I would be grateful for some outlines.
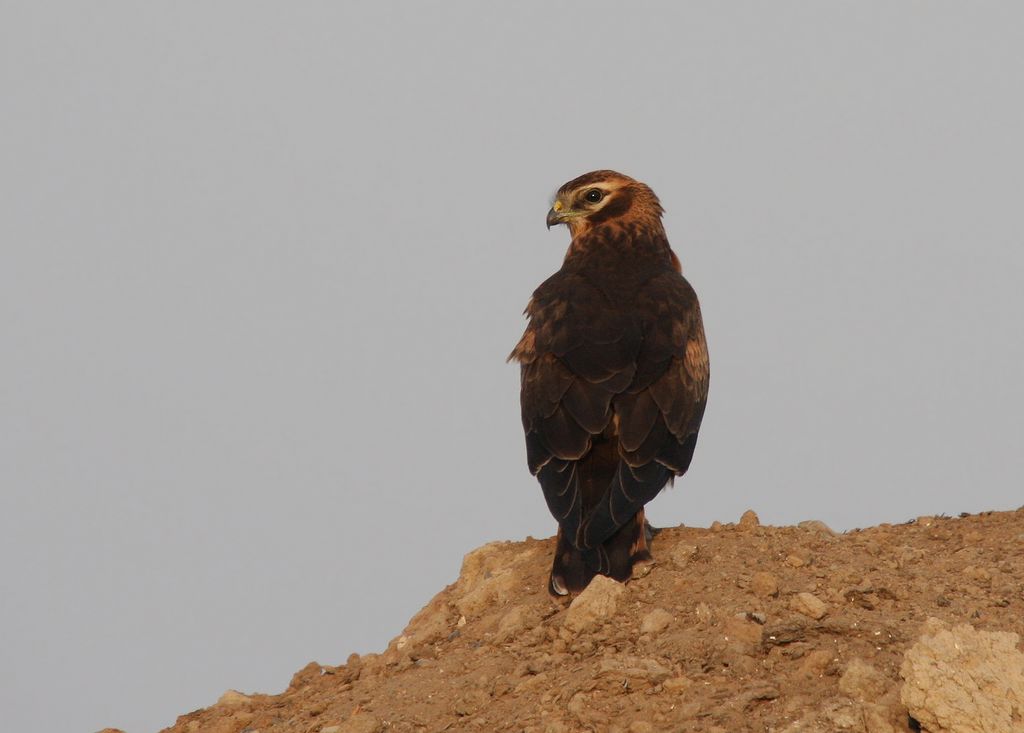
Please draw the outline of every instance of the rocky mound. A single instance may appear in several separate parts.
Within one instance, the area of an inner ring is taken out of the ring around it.
[[[751,511],[735,524],[663,529],[652,543],[656,564],[624,586],[600,577],[576,599],[553,599],[544,588],[554,540],[491,543],[467,555],[458,581],[438,594],[380,654],[352,655],[342,666],[306,665],[281,695],[226,693],[215,706],[181,716],[168,733],[356,733],[449,731],[521,731],[552,733],[575,731],[730,731],[981,732],[1024,731],[1024,662],[1019,635],[1024,633],[1024,511],[958,517],[925,517],[904,525],[885,525],[838,535],[818,521],[792,527],[763,527]]]

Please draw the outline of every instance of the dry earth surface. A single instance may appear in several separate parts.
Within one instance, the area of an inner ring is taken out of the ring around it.
[[[528,733],[698,731],[811,731],[981,733],[1024,731],[1024,516],[1022,510],[950,518],[935,517],[837,534],[815,520],[791,527],[763,527],[751,511],[734,524],[662,529],[653,540],[656,562],[624,586],[600,577],[577,599],[552,599],[545,585],[554,540],[491,543],[467,555],[458,581],[441,591],[380,654],[353,655],[337,667],[310,662],[280,695],[226,693],[214,706],[183,715],[165,733],[412,733],[432,731],[520,731]]]

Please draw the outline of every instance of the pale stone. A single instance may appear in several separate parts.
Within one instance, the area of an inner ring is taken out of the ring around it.
[[[797,593],[791,603],[791,608],[795,611],[816,620],[823,618],[828,612],[826,604],[814,595],[807,592]]]
[[[819,677],[823,675],[833,660],[834,656],[831,652],[824,650],[815,650],[806,655],[801,663],[800,670],[801,674],[810,677]]]
[[[339,728],[339,733],[380,733],[383,729],[383,725],[381,721],[375,717],[366,713],[357,713],[342,724]]]
[[[760,526],[758,515],[752,510],[748,510],[743,513],[736,528],[741,531],[750,531]]]
[[[802,567],[807,564],[807,560],[804,555],[797,553],[793,553],[786,556],[785,563],[790,566],[796,568]]]
[[[678,676],[667,679],[662,683],[664,688],[664,689],[675,692],[678,691],[682,691],[690,687],[693,683],[690,678],[683,676]]]
[[[541,620],[541,614],[538,609],[528,606],[515,606],[503,616],[498,625],[495,635],[495,640],[500,643],[511,641],[525,632],[538,626]]]
[[[905,681],[901,691],[901,700],[911,714],[929,733],[984,733],[1019,730],[1024,716],[1024,653],[1018,651],[1019,636],[1015,633],[979,631],[966,624],[950,627],[936,618],[929,618],[919,639],[905,655],[900,672]]]
[[[492,542],[477,549],[465,556],[455,591],[454,603],[460,615],[471,618],[490,608],[515,600],[522,590],[521,586],[524,566],[528,566],[535,558],[537,550],[516,551],[512,542]]]
[[[671,551],[669,556],[672,562],[681,567],[687,567],[699,554],[699,548],[697,545],[682,543],[679,544]]]
[[[779,586],[778,581],[775,576],[768,572],[760,571],[754,574],[751,580],[751,589],[757,596],[766,598],[778,596],[779,591]]]
[[[748,618],[746,614],[741,614],[725,619],[722,629],[722,634],[731,641],[738,641],[747,644],[760,644],[762,640],[762,627]]]
[[[662,631],[670,625],[675,617],[669,612],[661,608],[657,608],[645,615],[641,622],[640,630],[642,634],[657,633]]]
[[[825,523],[819,520],[806,520],[798,523],[798,527],[814,534],[824,537],[829,537],[836,536],[837,533],[833,530]]]
[[[217,705],[231,707],[245,704],[251,702],[251,697],[235,690],[228,690],[221,695],[217,702]]]
[[[578,632],[586,628],[596,626],[614,615],[617,609],[619,599],[626,591],[626,586],[612,579],[602,575],[597,575],[590,583],[571,603],[564,621],[564,627],[573,632]]]

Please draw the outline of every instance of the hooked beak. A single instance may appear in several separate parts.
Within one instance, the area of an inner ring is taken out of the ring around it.
[[[566,210],[563,204],[560,200],[556,200],[547,214],[546,223],[548,229],[555,225],[563,223],[570,217],[570,212]]]

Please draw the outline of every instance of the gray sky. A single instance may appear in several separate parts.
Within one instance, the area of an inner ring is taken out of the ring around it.
[[[0,634],[0,707],[10,730],[155,730],[231,688],[278,692],[305,662],[339,663],[351,652],[380,651],[432,594],[456,577],[462,555],[485,541],[554,533],[539,488],[527,472],[518,414],[518,369],[503,362],[525,325],[520,314],[533,288],[558,267],[568,241],[564,228],[545,232],[544,215],[556,186],[590,169],[611,167],[648,182],[666,205],[669,236],[703,302],[713,386],[691,473],[649,507],[654,524],[732,522],[748,507],[776,525],[814,517],[842,529],[934,513],[1016,508],[1022,503],[1024,191],[1024,8],[1018,3],[605,3],[484,4],[476,3],[5,3],[0,11],[0,337]]]

